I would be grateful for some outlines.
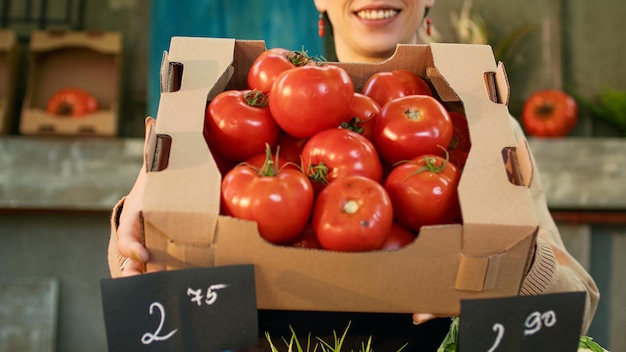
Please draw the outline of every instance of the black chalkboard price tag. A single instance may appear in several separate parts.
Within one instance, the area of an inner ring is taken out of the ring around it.
[[[121,352],[130,351],[202,351],[215,352],[254,345],[258,342],[258,320],[253,265],[234,265],[230,266],[188,269],[139,275],[133,277],[101,280],[101,292],[108,347],[109,351]]]
[[[494,352],[499,351],[514,352],[519,351],[548,352],[577,352],[581,332],[585,298],[585,293],[581,292],[491,299],[467,300],[461,301],[461,315],[459,322],[458,352]]]

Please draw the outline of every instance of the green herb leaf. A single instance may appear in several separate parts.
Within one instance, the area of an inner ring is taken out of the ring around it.
[[[450,328],[442,343],[436,352],[456,352],[458,344],[459,317],[453,317],[451,323]]]
[[[593,352],[605,352],[606,350],[594,341],[591,337],[587,336],[581,336],[580,340],[579,341],[579,348],[582,348],[587,349]]]

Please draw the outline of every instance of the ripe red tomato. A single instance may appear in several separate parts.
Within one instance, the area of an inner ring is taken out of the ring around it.
[[[49,114],[63,116],[68,116],[76,118],[84,117],[85,115],[93,113],[97,111],[99,107],[97,99],[88,92],[80,88],[71,87],[57,90],[48,101],[46,108],[46,110]]]
[[[309,222],[303,231],[300,233],[296,239],[288,244],[289,246],[299,248],[307,248],[322,249],[316,236],[313,228],[312,223]]]
[[[341,127],[351,130],[362,135],[371,141],[373,138],[373,134],[376,118],[380,112],[381,108],[379,104],[372,98],[357,92],[355,92],[352,100],[350,112],[346,119],[342,122]]]
[[[226,159],[222,155],[217,152],[213,146],[211,146],[209,139],[208,141],[206,130],[205,131],[204,136],[211,155],[221,175],[224,175],[234,167],[236,166],[238,162]]]
[[[395,220],[409,229],[417,232],[422,226],[429,225],[453,223],[460,218],[460,209],[457,190],[460,177],[460,172],[456,166],[437,155],[422,155],[409,162],[402,163],[395,167],[387,177],[384,185],[392,201]]]
[[[278,151],[279,155],[284,158],[291,162],[301,165],[301,156],[302,150],[308,139],[304,138],[297,138],[290,135],[287,133],[283,132],[279,134],[277,141],[276,139],[274,152]]]
[[[309,139],[302,150],[302,169],[313,183],[317,190],[336,179],[343,176],[356,175],[367,177],[375,181],[382,181],[382,168],[378,154],[373,144],[363,136],[346,129],[333,128],[320,132]]]
[[[577,121],[578,109],[577,103],[573,97],[562,91],[554,90],[544,90],[533,93],[524,105],[522,113],[522,123],[527,133],[534,136],[541,137],[563,137],[568,135],[575,126]]]
[[[374,136],[374,143],[381,157],[392,164],[402,160],[410,160],[422,154],[431,154],[444,155],[443,148],[449,147],[453,134],[453,126],[449,114],[443,105],[433,97],[424,95],[412,95],[394,99],[384,105],[376,121]]]
[[[352,80],[345,70],[337,66],[327,64],[318,66],[306,66],[298,67],[285,71],[278,76],[269,94],[269,105],[272,115],[280,127],[286,132],[298,138],[308,138],[319,132],[329,128],[337,128],[350,112],[350,105],[354,92],[354,86]]]
[[[205,134],[210,146],[219,154],[228,160],[237,161],[242,161],[254,155],[264,153],[267,144],[274,145],[280,131],[278,126],[273,119],[267,104],[267,96],[258,90],[228,90],[219,94],[208,104],[205,114]]]
[[[405,227],[394,221],[391,228],[390,233],[387,239],[383,244],[381,249],[388,250],[395,250],[403,247],[411,243],[416,239],[416,235]]]
[[[397,98],[410,95],[427,95],[432,96],[432,91],[427,82],[418,75],[410,71],[404,70],[396,70],[392,71],[383,71],[375,73],[368,78],[361,91],[362,94],[372,97],[381,107],[391,100]]]
[[[458,112],[450,111],[449,113],[453,126],[453,136],[448,148],[449,158],[450,162],[454,163],[459,168],[463,169],[471,147],[471,143],[468,124],[465,114]]]
[[[307,65],[313,61],[304,51],[293,51],[282,48],[273,48],[265,51],[258,56],[252,64],[248,72],[247,80],[249,89],[258,89],[267,94],[271,89],[271,87],[277,76],[284,71],[292,68]]]
[[[246,164],[239,164],[224,176],[221,186],[221,203],[223,207],[223,213],[238,218],[257,222],[260,235],[268,241],[277,244],[286,244],[295,239],[305,227],[310,217],[313,205],[313,191],[310,181],[301,171],[295,168],[285,168],[279,169],[275,164],[267,168],[257,169]]]
[[[367,251],[380,249],[388,236],[393,222],[393,212],[389,196],[381,184],[371,179],[361,176],[346,176],[338,178],[325,187],[316,200],[313,212],[312,221],[318,241],[324,249],[339,251]]]
[[[298,164],[289,163],[289,161],[281,156],[277,156],[273,154],[269,155],[265,154],[258,154],[251,157],[243,161],[250,166],[255,169],[261,169],[268,166],[266,163],[270,162],[273,164],[268,167],[272,167],[276,165],[278,169],[284,168],[285,167],[294,168],[299,170]]]

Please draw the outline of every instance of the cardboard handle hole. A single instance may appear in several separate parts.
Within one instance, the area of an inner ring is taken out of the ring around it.
[[[496,77],[496,73],[494,72],[485,72],[484,75],[485,83],[487,91],[488,96],[491,101],[498,104],[502,104],[503,103],[499,95],[498,90]]]
[[[150,171],[161,171],[167,169],[169,162],[172,140],[171,136],[163,134],[158,134],[156,137],[154,156],[151,166]]]
[[[167,77],[166,92],[175,92],[180,90],[182,83],[182,79],[183,71],[184,67],[182,63],[172,62],[169,64],[169,68]]]
[[[517,147],[505,147],[502,151],[502,155],[504,166],[509,182],[517,186],[525,186],[526,184],[524,179],[522,170],[517,157]]]

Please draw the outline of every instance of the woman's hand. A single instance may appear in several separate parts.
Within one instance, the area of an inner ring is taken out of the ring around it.
[[[438,317],[433,314],[429,313],[414,313],[412,317],[413,321],[413,324],[418,325],[422,324],[435,318],[437,318]]]
[[[116,247],[118,252],[122,257],[126,258],[121,266],[122,272],[122,276],[130,276],[143,273],[145,264],[149,258],[149,254],[147,250],[141,242],[140,213],[141,198],[144,192],[146,177],[146,169],[145,164],[142,166],[134,185],[125,199],[123,207],[119,217],[119,222],[117,230],[117,242]],[[153,118],[147,118],[145,123],[146,125],[146,142],[150,129],[154,127],[155,121]]]

